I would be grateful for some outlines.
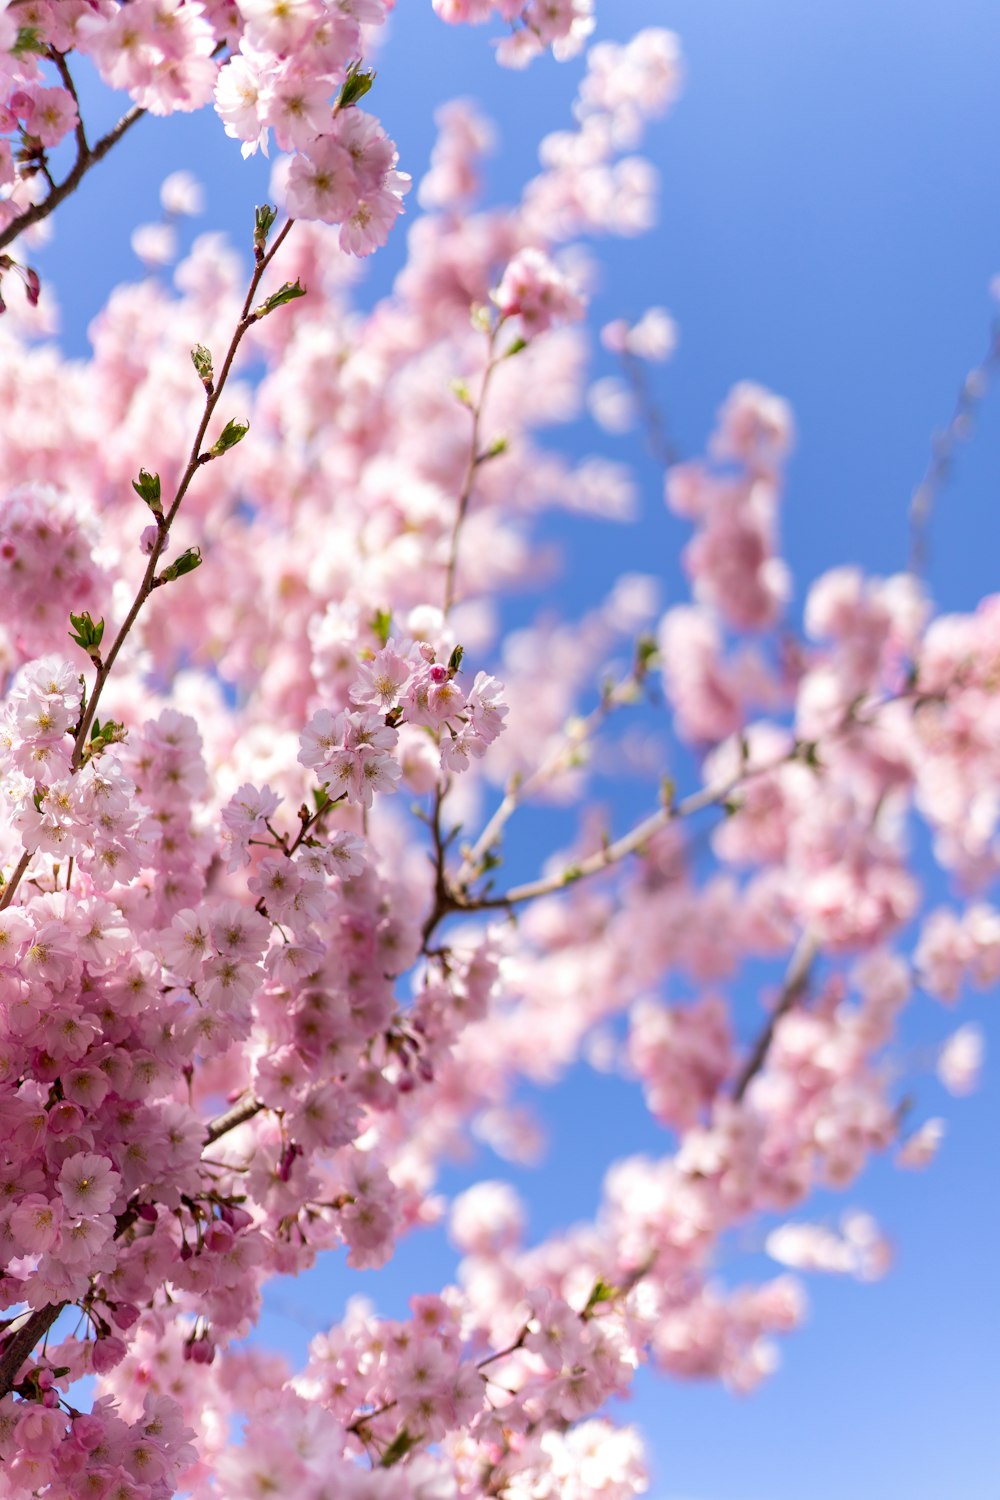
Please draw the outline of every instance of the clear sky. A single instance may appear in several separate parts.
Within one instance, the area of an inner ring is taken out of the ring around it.
[[[684,97],[669,119],[650,134],[650,153],[662,172],[662,226],[651,237],[604,246],[598,320],[665,304],[680,323],[681,349],[656,386],[681,452],[697,453],[716,407],[735,379],[754,378],[792,401],[799,434],[782,521],[800,607],[807,582],[831,564],[854,561],[886,574],[906,565],[908,498],[926,463],[932,431],[946,422],[963,376],[985,349],[994,312],[987,286],[1000,265],[1000,9],[995,0],[837,0],[596,0],[601,34],[624,37],[641,25],[668,25],[679,33],[688,64]],[[918,1084],[918,1117],[944,1112],[950,1129],[939,1164],[918,1178],[876,1164],[847,1195],[815,1202],[813,1218],[854,1205],[873,1209],[898,1248],[890,1278],[873,1287],[811,1279],[811,1326],[785,1344],[783,1370],[755,1396],[739,1400],[717,1389],[642,1379],[629,1411],[650,1437],[657,1500],[989,1500],[1000,1494],[997,1249],[1000,1238],[1000,1088],[991,1065],[981,1094],[952,1102],[928,1074]],[[56,235],[38,261],[59,287],[66,347],[83,351],[86,326],[112,282],[141,273],[127,242],[133,224],[156,217],[159,181],[168,170],[187,165],[210,187],[210,209],[194,227],[243,231],[268,182],[265,162],[245,163],[213,119],[145,121],[56,218]],[[503,149],[490,166],[490,196],[509,199],[532,170],[538,136],[563,124],[579,68],[540,64],[523,76],[494,68],[483,35],[441,27],[426,0],[402,0],[380,67],[375,105],[401,146],[402,165],[419,176],[432,140],[431,108],[446,97],[474,94],[501,124]],[[510,1176],[527,1196],[535,1235],[591,1213],[604,1167],[619,1155],[668,1147],[625,1084],[581,1070],[546,1110],[553,1150],[539,1173],[518,1172],[488,1157],[445,1179],[450,1190],[480,1175]],[[989,395],[931,526],[929,576],[934,595],[946,609],[965,609],[1000,583],[1000,395]],[[660,569],[668,599],[682,592],[676,556],[684,534],[663,512],[660,478],[630,438],[614,439],[580,423],[558,441],[636,463],[645,491],[639,529],[551,522],[569,560],[566,613],[584,607],[624,568]],[[334,1319],[347,1294],[369,1289],[387,1313],[402,1312],[407,1293],[440,1285],[453,1261],[439,1233],[412,1239],[380,1278],[347,1276],[339,1266],[275,1290],[261,1332],[271,1342],[301,1353],[321,1306]],[[922,1000],[909,1043],[927,1049],[958,1022]],[[957,1019],[980,1022],[1000,1057],[995,995],[970,1002]],[[371,266],[369,296],[387,287],[404,249],[401,237]],[[723,1277],[768,1271],[749,1245],[719,1267]]]

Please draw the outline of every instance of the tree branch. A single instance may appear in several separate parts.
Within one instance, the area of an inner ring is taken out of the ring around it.
[[[805,993],[814,961],[818,951],[818,945],[813,935],[807,930],[801,937],[793,953],[776,1003],[765,1026],[760,1033],[737,1079],[732,1095],[736,1102],[742,1101],[751,1082],[765,1064],[779,1020],[795,1006]]]
[[[30,1355],[37,1343],[46,1335],[61,1313],[66,1303],[57,1303],[30,1312],[15,1320],[0,1342],[0,1398],[7,1395],[15,1384],[20,1367]]]
[[[991,330],[989,345],[981,361],[966,377],[962,384],[947,428],[934,434],[930,461],[922,479],[912,496],[909,509],[910,543],[908,567],[910,572],[919,577],[925,570],[927,559],[927,534],[935,500],[952,467],[956,447],[969,435],[973,414],[986,393],[989,380],[1000,360],[1000,323],[995,323]]]
[[[91,694],[81,720],[74,745],[72,763],[74,770],[81,764],[89,733],[103,689],[119,653],[143,606],[155,587],[158,564],[168,541],[171,527],[195,474],[207,459],[201,448],[209,425],[229,376],[236,354],[244,336],[256,320],[252,307],[262,277],[295,221],[290,218],[276,237],[269,251],[257,259],[240,317],[215,384],[206,391],[205,408],[193,442],[187,465],[170,506],[157,520],[157,534],[140,587],[107,655],[101,659]]]
[[[79,118],[76,131],[77,155],[73,166],[61,183],[56,184],[41,203],[29,205],[0,231],[0,251],[7,246],[29,227],[47,218],[79,185],[86,173],[111,150],[147,111],[137,106],[132,106],[111,129],[92,146],[88,146],[82,122]],[[53,58],[67,88],[76,99],[76,92],[73,86],[62,54],[55,53]]]
[[[490,331],[487,365],[484,372],[478,401],[470,407],[472,418],[472,428],[467,466],[457,505],[456,515],[450,539],[446,575],[443,611],[446,617],[455,603],[458,555],[461,533],[473,492],[477,469],[487,455],[480,451],[481,420],[489,385],[498,361],[495,357],[496,339],[500,324]]]
[[[248,1096],[211,1122],[207,1128],[205,1136],[205,1147],[209,1146],[240,1125],[247,1122],[264,1110],[265,1106],[252,1096]]]

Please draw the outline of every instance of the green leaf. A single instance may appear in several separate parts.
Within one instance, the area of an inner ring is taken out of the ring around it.
[[[410,1435],[407,1429],[403,1427],[385,1450],[381,1459],[381,1466],[387,1468],[394,1466],[417,1444],[418,1439]]]
[[[376,72],[371,69],[362,70],[359,62],[351,64],[337,101],[336,109],[345,109],[354,105],[370,91],[376,78]]]
[[[459,671],[464,655],[464,648],[460,645],[456,645],[452,651],[449,658],[448,667],[449,674],[454,675]]]
[[[158,474],[152,474],[142,468],[137,479],[132,481],[133,489],[157,516],[162,515],[161,489],[160,478]]]
[[[203,560],[200,548],[195,547],[186,549],[179,557],[165,567],[158,576],[158,582],[162,584],[174,581],[191,572],[201,565]]]
[[[126,737],[126,730],[122,723],[112,720],[107,721],[102,725],[99,720],[95,719],[91,732],[86,755],[91,758],[101,753],[108,745],[122,742]]]
[[[285,283],[278,291],[267,298],[254,311],[252,316],[258,320],[266,316],[277,308],[291,301],[306,295],[306,289],[302,287],[298,279],[293,283]]]
[[[249,423],[231,419],[226,425],[219,437],[209,451],[209,457],[214,458],[220,456],[234,447],[244,438],[249,429]]]
[[[391,629],[391,612],[383,610],[377,610],[370,622],[370,628],[383,647],[387,644]]]
[[[262,256],[266,246],[268,236],[277,216],[277,210],[269,204],[266,204],[255,208],[255,224],[253,241],[255,252]]]
[[[822,769],[822,762],[819,755],[818,746],[815,741],[798,740],[795,746],[794,755],[806,765],[817,771]]]
[[[32,26],[19,28],[15,42],[10,51],[15,56],[22,56],[26,54],[44,54],[46,50],[46,44],[37,28]]]
[[[325,787],[317,789],[314,789],[312,793],[314,804],[314,809],[316,814],[323,812],[326,808],[332,805],[332,801]]]
[[[600,1304],[614,1300],[619,1291],[600,1277],[596,1281],[583,1311],[584,1319]]]
[[[460,378],[456,378],[450,382],[450,388],[452,392],[461,403],[472,410],[473,402],[471,392],[466,381]]]
[[[212,356],[209,350],[204,345],[198,344],[191,349],[191,357],[197,374],[207,391],[211,392],[214,384],[214,370]]]
[[[77,615],[70,612],[69,618],[73,629],[69,634],[71,639],[93,659],[98,660],[101,653],[99,649],[104,630],[104,619],[95,622],[87,611]]]
[[[567,868],[563,873],[561,877],[561,884],[564,886],[571,884],[583,877],[583,871],[580,865],[574,865]]]
[[[520,336],[515,338],[503,353],[503,358],[510,358],[516,355],[526,348],[528,344],[527,340]]]
[[[658,643],[654,637],[647,635],[642,635],[636,642],[636,674],[643,677],[650,667],[654,664],[659,653]]]
[[[490,443],[488,447],[480,452],[477,456],[476,460],[477,464],[485,462],[503,454],[509,448],[508,440],[505,436],[500,436]]]

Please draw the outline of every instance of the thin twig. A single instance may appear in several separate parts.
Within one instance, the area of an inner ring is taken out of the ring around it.
[[[132,106],[111,129],[92,146],[81,147],[81,138],[86,142],[81,124],[77,131],[77,155],[73,166],[63,181],[55,185],[47,196],[39,203],[29,205],[0,231],[0,251],[7,246],[28,228],[48,217],[79,185],[86,173],[110,151],[126,133],[147,112],[138,106]]]
[[[559,771],[570,756],[586,744],[615,708],[632,700],[629,692],[637,686],[637,674],[633,672],[603,695],[600,702],[585,718],[572,720],[567,727],[559,744],[530,775],[511,785],[474,845],[464,855],[462,864],[453,882],[460,891],[479,875],[483,860],[497,842],[507,822],[524,800],[537,786]]]
[[[486,456],[480,450],[481,420],[489,385],[498,361],[495,357],[496,338],[499,329],[498,325],[490,331],[487,362],[484,372],[478,400],[470,408],[472,419],[472,428],[466,470],[458,500],[455,519],[450,539],[445,584],[443,612],[447,617],[455,601],[458,557],[461,533],[473,492],[477,470]]]
[[[650,454],[665,471],[680,462],[681,456],[669,434],[663,412],[651,394],[645,367],[637,356],[626,349],[621,352],[621,363],[641,420]]]
[[[760,1033],[734,1085],[733,1097],[736,1102],[742,1101],[750,1084],[765,1064],[778,1022],[799,1002],[807,988],[812,967],[818,952],[818,944],[813,934],[807,930],[800,938],[791,958],[779,995],[766,1024]]]
[[[956,448],[968,435],[972,417],[987,391],[989,380],[1000,360],[1000,323],[994,323],[986,352],[979,364],[967,375],[961,386],[950,421],[944,430],[934,434],[930,461],[922,479],[912,496],[909,509],[910,542],[909,571],[917,576],[923,575],[927,562],[927,533],[935,500],[951,469]]]
[[[73,750],[72,763],[74,770],[81,764],[90,729],[103,690],[118,655],[143,606],[155,587],[157,567],[169,537],[171,526],[196,472],[204,465],[207,457],[202,448],[208,427],[224,388],[243,337],[256,320],[252,312],[253,303],[262,277],[287,235],[294,221],[289,219],[276,237],[269,251],[257,260],[240,317],[215,385],[206,391],[205,408],[195,436],[188,462],[170,506],[157,521],[157,534],[142,581],[131,606],[106,656],[101,659],[89,701],[81,719]]]

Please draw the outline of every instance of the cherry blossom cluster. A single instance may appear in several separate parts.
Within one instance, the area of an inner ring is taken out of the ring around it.
[[[54,179],[48,155],[65,140],[75,137],[76,171],[83,174],[140,114],[169,115],[213,106],[227,134],[239,141],[244,156],[267,149],[271,137],[291,159],[286,186],[288,210],[297,217],[340,225],[340,246],[353,255],[366,255],[384,243],[401,210],[411,177],[397,169],[397,151],[375,118],[354,106],[372,87],[374,74],[362,65],[395,6],[392,0],[102,0],[4,0],[0,8],[0,231],[12,233],[46,215],[69,188]],[[448,22],[479,22],[496,10],[511,30],[497,48],[500,61],[520,67],[547,49],[564,58],[578,52],[593,29],[593,0],[498,0],[494,3],[437,3],[433,7]],[[92,61],[106,86],[127,94],[133,109],[101,142],[89,141],[70,64],[76,54]],[[0,272],[18,269],[32,304],[38,301],[38,273],[9,256],[0,256]]]
[[[925,1091],[970,1092],[983,1064],[981,1033],[967,1022],[914,1063],[907,1027],[926,993],[947,1007],[1000,975],[997,863],[1000,601],[942,617],[919,579],[835,566],[806,590],[799,625],[778,526],[793,420],[784,399],[744,380],[723,401],[703,458],[669,463],[664,497],[682,535],[691,596],[662,607],[654,557],[571,623],[544,607],[504,634],[499,601],[514,589],[545,589],[558,560],[538,542],[537,519],[554,506],[620,524],[633,514],[638,484],[624,465],[563,456],[541,433],[581,414],[589,381],[583,238],[640,232],[653,221],[656,173],[638,152],[644,127],[678,96],[678,42],[662,30],[591,48],[571,123],[542,143],[540,170],[509,211],[480,204],[480,161],[496,135],[468,102],[445,107],[402,273],[373,312],[356,305],[350,257],[381,244],[402,202],[394,146],[358,104],[372,81],[361,65],[385,0],[104,0],[0,6],[7,163],[6,226],[45,198],[44,152],[78,127],[68,61],[76,50],[151,112],[215,106],[242,148],[291,152],[284,190],[292,228],[260,208],[244,246],[205,234],[166,279],[117,288],[95,320],[86,362],[33,342],[46,303],[0,328],[0,770],[0,1495],[72,1500],[264,1499],[280,1488],[308,1500],[450,1500],[459,1495],[628,1500],[648,1484],[640,1437],[606,1415],[643,1367],[749,1390],[777,1366],[777,1342],[804,1320],[803,1271],[876,1279],[890,1262],[886,1237],[868,1212],[848,1207],[835,1225],[807,1217],[816,1192],[857,1187],[875,1155],[925,1167],[946,1133]],[[532,1244],[525,1209],[507,1183],[485,1179],[447,1204],[438,1190],[441,1165],[480,1141],[501,1161],[537,1159],[545,1142],[520,1086],[554,1086],[581,1063],[631,1079],[655,1123],[659,1149],[609,1165],[590,1220]],[[248,1338],[273,1281],[326,1262],[366,1271],[386,1264],[402,1237],[445,1218],[460,1259],[450,1283],[390,1320],[359,1300],[316,1338],[300,1371]],[[444,20],[506,22],[502,60],[574,51],[593,28],[585,0],[439,1]],[[604,347],[628,360],[662,360],[677,342],[667,313],[606,327]],[[622,830],[597,801],[637,770],[652,769],[645,814]],[[562,803],[566,846],[540,853],[530,802]],[[910,851],[918,819],[929,829],[942,881],[925,889]],[[781,1271],[745,1279],[732,1247],[750,1234]],[[197,189],[173,180],[163,204],[181,212]]]

